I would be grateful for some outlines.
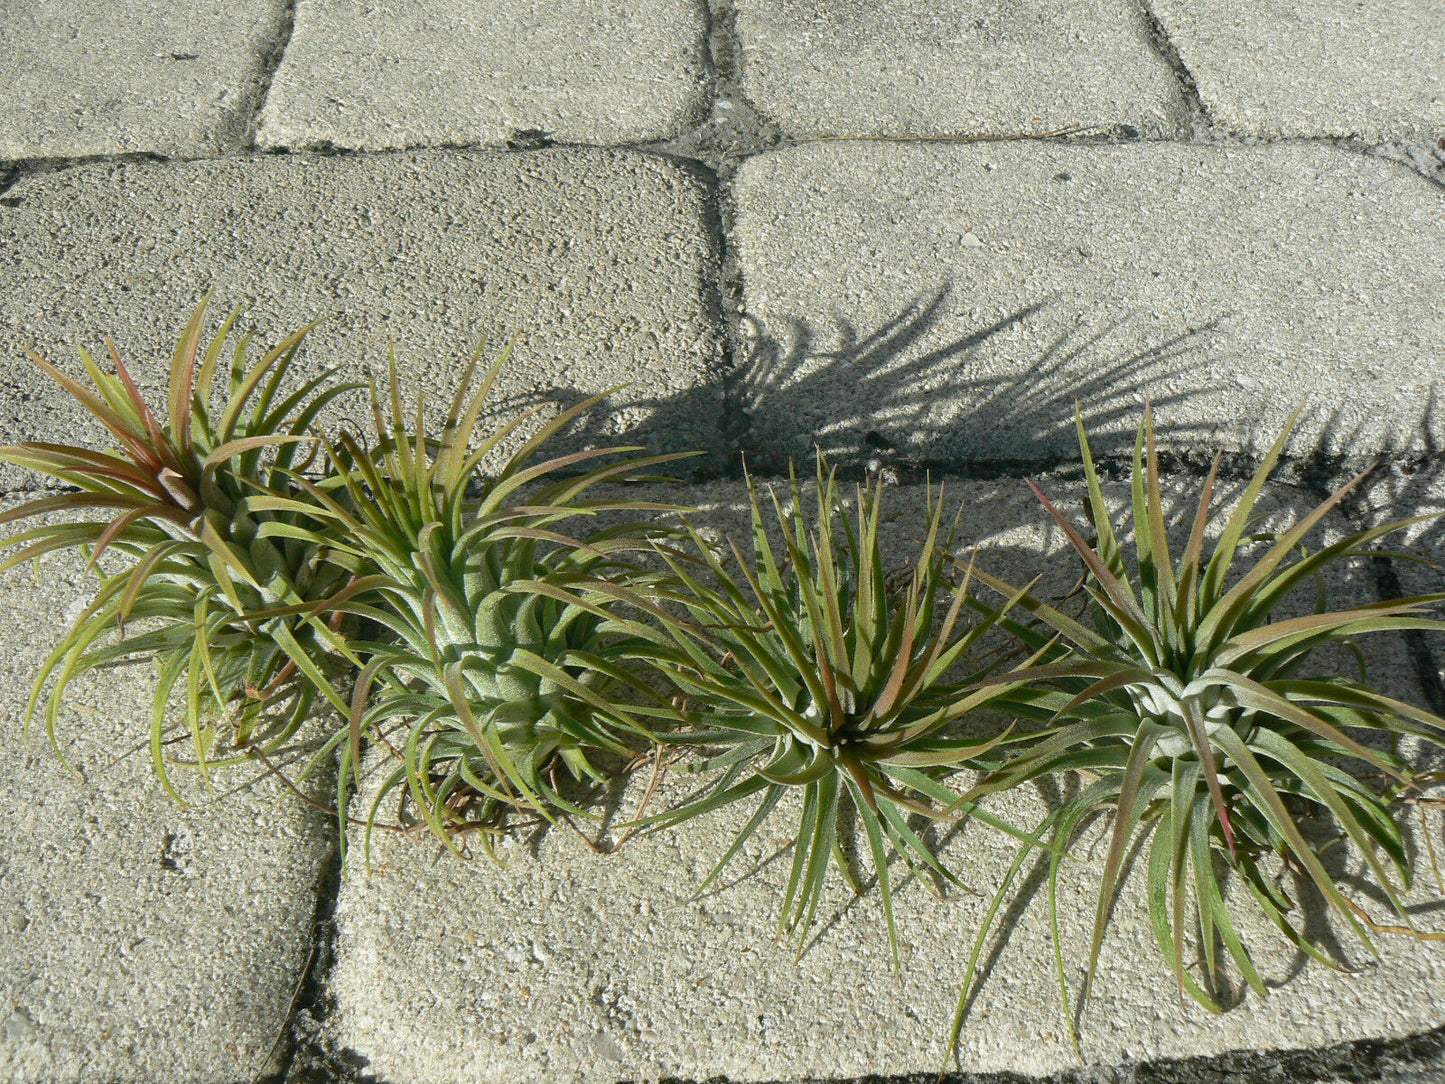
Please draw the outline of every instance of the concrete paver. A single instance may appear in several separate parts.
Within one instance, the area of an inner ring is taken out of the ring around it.
[[[540,131],[561,142],[607,144],[668,139],[702,118],[709,81],[705,10],[692,0],[612,0],[581,5],[454,0],[373,3],[360,0],[298,0],[293,34],[260,117],[258,144],[267,148],[329,146],[373,150],[428,145],[500,145],[518,131]]]
[[[466,359],[483,339],[494,357],[515,333],[514,361],[499,380],[495,400],[516,407],[547,400],[567,402],[628,383],[573,441],[648,442],[672,450],[709,447],[717,438],[722,337],[707,294],[713,245],[705,217],[703,184],[683,169],[656,156],[601,150],[552,150],[516,154],[429,152],[355,158],[298,155],[198,161],[181,165],[99,164],[25,176],[10,189],[0,221],[0,438],[14,440],[66,432],[90,433],[78,408],[19,353],[31,346],[54,362],[78,369],[77,344],[105,354],[101,334],[110,333],[144,389],[158,397],[180,329],[207,287],[215,287],[213,330],[230,307],[244,305],[243,323],[265,344],[318,316],[329,316],[303,350],[306,372],[337,364],[351,378],[385,371],[388,342],[393,341],[408,395],[424,384],[439,418]],[[20,471],[0,472],[0,485],[24,483]]]
[[[1188,124],[1188,110],[1173,71],[1152,43],[1142,7],[1119,0],[1034,0],[1021,4],[986,3],[979,0],[911,0],[873,6],[831,1],[804,4],[791,0],[736,0],[736,30],[741,49],[742,87],[754,105],[793,136],[995,135],[1050,131],[1071,125],[1128,126],[1153,138],[1177,138]]]
[[[51,0],[45,3],[8,3],[0,8],[0,86],[0,159],[78,156],[140,152],[191,158],[241,149],[248,137],[248,128],[264,90],[268,57],[284,40],[287,4],[282,0],[200,0],[179,5],[156,0],[100,5],[82,0]]]
[[[800,960],[773,938],[797,811],[785,804],[746,847],[722,888],[688,899],[752,811],[745,807],[629,843],[617,853],[599,857],[566,830],[515,840],[504,848],[505,865],[457,862],[431,841],[376,834],[369,875],[360,861],[350,862],[338,901],[338,958],[329,980],[338,1008],[328,1022],[329,1038],[383,1080],[607,1082],[669,1078],[749,1081],[932,1072],[942,1066],[944,1039],[974,930],[1014,848],[973,824],[946,842],[947,861],[962,869],[970,890],[942,901],[911,882],[894,899],[905,972],[894,978],[877,891],[855,900],[836,878],[825,896],[815,937]],[[1381,937],[1381,959],[1356,976],[1343,976],[1276,950],[1277,933],[1246,917],[1240,929],[1276,989],[1217,1017],[1178,1001],[1173,980],[1155,949],[1137,865],[1114,911],[1096,992],[1085,1021],[1084,1057],[1096,1063],[1329,1044],[1355,1037],[1409,1035],[1445,1021],[1445,947]],[[965,1071],[1057,1072],[1076,1065],[1060,1018],[1042,894],[1010,915],[992,974],[973,1008],[956,1067]],[[1065,544],[1021,482],[947,483],[951,501],[965,499],[962,540],[986,542],[979,559],[1019,579],[1043,572],[1045,595],[1068,590],[1077,564],[1057,558]],[[1085,839],[1079,864],[1061,885],[1060,914],[1073,984],[1081,974],[1103,846]],[[746,538],[741,485],[720,484],[676,494],[701,504],[700,523]],[[911,554],[921,529],[917,488],[889,494],[888,545],[899,559]],[[1387,648],[1378,678],[1401,696],[1419,698],[1411,669]],[[994,807],[1025,825],[1042,814],[1039,794],[1009,795]],[[1077,515],[1078,482],[1045,477],[1044,487]],[[1367,573],[1336,581],[1342,599],[1373,597]],[[653,809],[688,793],[687,778],[674,774]],[[1276,507],[1311,507],[1304,496],[1276,490]],[[631,815],[641,783],[623,796],[613,824]]]
[[[1191,75],[1209,119],[1226,131],[1265,138],[1350,137],[1372,142],[1445,133],[1445,76],[1437,60],[1445,49],[1445,8],[1433,0],[1407,0],[1386,4],[1366,4],[1351,0],[1311,0],[1305,3],[1268,2],[1241,7],[1224,0],[1151,0],[1152,9]]]
[[[1053,145],[1008,143],[957,146],[877,144],[809,144],[750,158],[735,175],[735,236],[755,356],[740,382],[751,429],[741,442],[767,470],[819,443],[836,459],[894,455],[937,462],[1077,455],[1072,410],[1077,398],[1100,450],[1130,445],[1139,405],[1151,396],[1172,443],[1263,451],[1303,395],[1310,405],[1290,447],[1365,456],[1389,447],[1406,454],[1445,434],[1430,398],[1445,336],[1445,264],[1423,254],[1445,250],[1445,192],[1398,166],[1325,146]]]
[[[150,674],[134,665],[75,683],[57,731],[67,758],[85,777],[79,781],[62,768],[46,741],[43,719],[22,739],[24,703],[39,663],[96,583],[82,578],[80,559],[44,560],[38,581],[29,565],[0,576],[0,613],[6,614],[5,648],[0,668],[0,1078],[17,1084],[59,1084],[102,1080],[142,1084],[232,1084],[260,1079],[278,1070],[286,1051],[290,1002],[308,962],[321,871],[331,850],[332,822],[269,785],[250,786],[258,770],[218,770],[210,795],[197,783],[183,789],[193,806],[184,809],[165,795],[153,777],[148,751]]]

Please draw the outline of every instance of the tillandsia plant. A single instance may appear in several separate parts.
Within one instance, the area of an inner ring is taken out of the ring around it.
[[[626,662],[638,641],[608,611],[627,591],[604,597],[586,588],[574,601],[571,590],[623,566],[627,550],[646,550],[665,531],[629,520],[573,537],[559,529],[562,523],[611,514],[666,510],[669,506],[618,497],[587,499],[599,483],[643,480],[643,471],[682,456],[628,457],[637,447],[584,450],[533,463],[534,454],[551,436],[611,393],[605,392],[553,417],[489,474],[484,463],[536,410],[511,417],[469,446],[491,387],[509,352],[502,353],[472,393],[479,350],[467,368],[437,440],[423,436],[424,397],[418,396],[414,429],[409,429],[391,358],[389,421],[373,383],[374,443],[345,432],[329,446],[330,477],[318,485],[298,477],[310,504],[329,522],[330,559],[352,577],[342,609],[364,620],[370,633],[348,644],[362,662],[345,728],[329,744],[341,752],[337,811],[344,817],[350,780],[360,786],[363,742],[391,750],[397,762],[379,787],[366,822],[369,834],[383,800],[398,788],[433,832],[460,855],[456,835],[479,830],[486,850],[509,813],[521,810],[550,821],[560,814],[584,814],[555,781],[558,769],[579,781],[606,779],[598,755],[630,759],[652,739],[643,718],[665,700],[634,677]],[[566,472],[601,457],[614,460],[577,475]]]
[[[282,395],[282,382],[311,324],[285,337],[258,361],[248,366],[249,333],[238,342],[231,360],[224,404],[218,412],[210,400],[223,345],[240,311],[232,313],[200,354],[201,335],[208,296],[196,307],[172,355],[166,408],[159,416],[151,410],[108,336],[115,374],[106,373],[83,348],[80,355],[94,391],[33,352],[30,357],[108,430],[117,447],[102,451],[71,444],[28,442],[0,447],[0,458],[44,474],[77,490],[36,499],[0,514],[0,523],[56,513],[101,516],[34,526],[3,541],[21,547],[0,563],[0,571],[55,550],[78,548],[101,577],[99,590],[43,664],[27,704],[27,726],[48,680],[55,676],[45,716],[53,746],[60,703],[68,683],[86,670],[120,660],[153,657],[160,677],[152,701],[150,742],[155,768],[165,788],[175,797],[163,756],[168,702],[179,691],[197,760],[270,753],[291,737],[307,715],[319,687],[344,709],[318,663],[331,653],[330,630],[315,612],[345,581],[340,570],[322,559],[326,544],[300,506],[277,512],[257,510],[248,503],[258,495],[295,495],[296,458],[319,411],[351,385],[333,383],[329,371]],[[264,611],[289,608],[282,616],[260,616]]]
[[[815,519],[810,531],[795,477],[788,512],[772,497],[784,548],[781,560],[770,542],[753,483],[748,482],[753,536],[752,561],[730,542],[738,572],[731,572],[703,538],[688,528],[706,572],[695,575],[665,554],[677,582],[669,600],[687,619],[662,606],[655,611],[665,632],[653,661],[688,698],[691,727],[670,735],[672,742],[707,747],[714,754],[696,768],[719,772],[694,798],[648,822],[667,827],[735,802],[759,798],[755,811],[698,891],[715,879],[791,790],[801,794],[803,809],[779,920],[778,935],[797,934],[800,954],[817,909],[831,859],[847,878],[849,866],[841,851],[839,825],[851,810],[862,825],[878,882],[896,967],[899,961],[887,853],[890,845],[912,868],[958,884],[909,819],[916,814],[931,822],[958,817],[958,796],[941,779],[985,755],[1006,737],[965,737],[959,727],[1008,686],[967,691],[981,674],[966,672],[970,652],[1008,604],[975,623],[960,621],[970,587],[967,575],[954,582],[939,549],[943,497],[929,493],[928,530],[921,555],[903,583],[890,581],[879,543],[880,488],[870,482],[857,492],[856,525],[844,507],[833,473],[819,455]],[[980,810],[974,815],[1007,832],[1016,828]]]
[[[1343,561],[1368,555],[1371,542],[1426,517],[1385,524],[1310,550],[1304,540],[1365,475],[1359,475],[1284,531],[1250,536],[1255,503],[1284,448],[1294,417],[1270,449],[1210,547],[1211,503],[1220,459],[1213,462],[1177,562],[1167,537],[1151,410],[1146,409],[1135,445],[1132,473],[1133,560],[1129,563],[1111,521],[1081,421],[1077,422],[1094,544],[1037,489],[1033,489],[1083,562],[1090,615],[1081,621],[1027,596],[1018,602],[1044,629],[1013,626],[1032,648],[1060,640],[1039,663],[1012,675],[1047,693],[1048,725],[1008,765],[986,777],[965,796],[972,800],[1059,772],[1079,772],[1085,785],[1038,827],[1065,850],[1092,814],[1109,809],[1115,816],[1097,901],[1081,1009],[1087,997],[1126,854],[1148,839],[1147,896],[1154,935],[1181,991],[1212,1011],[1225,1008],[1224,952],[1256,994],[1267,989],[1231,918],[1242,904],[1215,872],[1220,861],[1289,944],[1322,963],[1342,968],[1326,939],[1289,920],[1294,905],[1263,863],[1271,854],[1314,891],[1371,952],[1370,931],[1417,931],[1400,895],[1411,883],[1411,862],[1389,804],[1410,783],[1410,770],[1393,750],[1400,735],[1445,745],[1445,720],[1342,676],[1318,676],[1307,669],[1314,652],[1368,633],[1445,627],[1427,614],[1445,596],[1437,594],[1329,610],[1321,573]],[[1320,857],[1324,845],[1304,824],[1307,817],[1360,854],[1399,923],[1375,922],[1336,882]],[[1059,855],[1055,852],[1048,883],[1060,991],[1074,1042],[1055,910]],[[1315,590],[1315,612],[1291,617],[1277,611],[1299,587]],[[1203,964],[1198,982],[1186,964],[1188,939]],[[972,980],[972,962],[955,1022],[955,1043]],[[994,590],[1015,594],[1009,585],[979,573]]]

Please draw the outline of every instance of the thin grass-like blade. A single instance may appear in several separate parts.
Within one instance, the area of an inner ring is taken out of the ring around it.
[[[1209,601],[1219,598],[1231,563],[1247,525],[1254,506],[1269,475],[1280,458],[1292,429],[1304,406],[1302,401],[1286,422],[1274,443],[1263,459],[1229,518],[1219,541],[1215,546],[1205,572],[1202,588],[1203,597]]]
[[[1146,720],[1140,727],[1131,747],[1127,764],[1119,784],[1118,803],[1109,850],[1102,873],[1085,982],[1086,989],[1092,984],[1104,932],[1124,858],[1140,816],[1136,801],[1144,775],[1150,764],[1150,756],[1161,731],[1157,724]]]

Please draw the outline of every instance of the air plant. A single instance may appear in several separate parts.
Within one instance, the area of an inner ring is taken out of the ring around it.
[[[366,821],[369,836],[382,802],[400,787],[403,803],[458,855],[460,833],[480,830],[485,848],[515,811],[552,821],[561,815],[585,813],[556,778],[607,781],[598,756],[631,759],[651,741],[645,717],[665,701],[632,675],[626,662],[637,641],[625,620],[610,613],[627,591],[605,596],[585,586],[625,566],[626,551],[644,549],[665,530],[630,521],[571,536],[559,528],[567,521],[670,507],[621,497],[586,498],[601,483],[640,480],[643,471],[681,456],[628,457],[637,447],[578,451],[533,463],[534,454],[555,433],[606,397],[607,391],[551,418],[491,472],[486,462],[537,410],[515,415],[468,446],[508,348],[471,392],[479,353],[472,357],[437,440],[423,436],[424,398],[417,398],[414,429],[409,430],[392,358],[389,421],[373,383],[374,442],[346,432],[328,446],[330,477],[319,484],[298,478],[311,508],[328,522],[329,559],[352,577],[341,610],[362,619],[364,631],[347,644],[362,663],[344,728],[328,744],[341,752],[337,812],[344,817],[351,780],[360,788],[364,745],[393,753],[396,762],[379,786]],[[603,456],[614,461],[571,476],[566,472]]]
[[[271,753],[295,733],[321,689],[339,708],[344,706],[323,669],[332,653],[331,630],[318,614],[345,578],[323,559],[326,543],[300,505],[276,513],[249,506],[256,495],[294,495],[297,457],[320,410],[352,385],[332,383],[329,371],[284,394],[281,386],[311,323],[284,338],[252,366],[246,360],[251,334],[240,339],[230,363],[224,405],[215,410],[210,398],[224,343],[240,311],[231,314],[198,357],[207,297],[194,310],[171,359],[167,405],[159,417],[151,410],[108,336],[115,374],[106,373],[83,348],[79,353],[93,390],[31,351],[29,356],[108,430],[117,447],[102,451],[74,444],[27,442],[0,447],[0,458],[46,475],[75,490],[33,500],[0,514],[2,524],[60,512],[64,520],[29,528],[3,540],[20,548],[0,563],[0,572],[55,550],[78,549],[101,580],[96,594],[43,663],[27,703],[27,727],[48,679],[55,678],[46,709],[46,728],[58,754],[56,723],[62,697],[72,679],[98,666],[151,656],[159,675],[151,706],[150,746],[156,772],[167,791],[176,796],[163,758],[169,701],[179,692],[197,761]],[[76,521],[71,512],[97,517]]]
[[[1369,633],[1445,627],[1427,614],[1445,595],[1436,594],[1330,610],[1320,574],[1340,562],[1369,555],[1371,542],[1427,517],[1384,524],[1310,550],[1304,540],[1365,475],[1358,475],[1287,530],[1249,536],[1255,504],[1285,445],[1294,417],[1270,449],[1211,546],[1206,543],[1220,456],[1213,461],[1177,563],[1168,542],[1151,413],[1147,408],[1136,439],[1132,472],[1133,561],[1129,563],[1110,519],[1081,420],[1077,424],[1087,486],[1087,510],[1098,540],[1093,543],[1034,486],[1035,492],[1083,562],[1089,615],[1080,621],[1027,595],[1016,602],[1040,624],[1011,628],[1044,658],[1008,677],[1027,680],[1048,723],[1010,763],[986,776],[965,796],[970,802],[1057,773],[1078,772],[1085,784],[1036,829],[1060,845],[1050,860],[1048,891],[1060,992],[1076,1048],[1055,910],[1059,859],[1089,819],[1107,809],[1114,819],[1098,895],[1080,1011],[1086,1000],[1126,854],[1147,839],[1147,894],[1153,932],[1180,991],[1214,1012],[1226,1008],[1225,953],[1257,995],[1267,989],[1235,925],[1241,896],[1228,897],[1215,865],[1220,862],[1289,944],[1319,962],[1344,970],[1328,943],[1289,919],[1295,904],[1266,870],[1269,855],[1318,893],[1348,931],[1373,953],[1368,929],[1418,932],[1401,898],[1411,881],[1411,862],[1389,804],[1410,782],[1410,769],[1391,749],[1402,734],[1445,745],[1445,720],[1343,676],[1312,673],[1308,666],[1317,650]],[[1399,922],[1377,923],[1335,882],[1304,822],[1311,817],[1333,827],[1331,842],[1343,842],[1360,854]],[[993,914],[1030,848],[1022,847],[974,947],[952,1034],[956,1044],[979,952]],[[1314,613],[1291,617],[1277,611],[1301,586],[1318,588]],[[1198,981],[1186,967],[1186,925],[1204,965]],[[984,573],[975,576],[1015,599],[1015,588]]]
[[[960,728],[1008,686],[968,691],[980,675],[966,670],[970,651],[1008,605],[971,624],[961,621],[970,587],[967,575],[953,583],[939,551],[943,499],[929,490],[927,537],[917,562],[902,583],[890,581],[877,533],[882,493],[871,481],[857,491],[856,526],[844,508],[835,479],[819,455],[815,514],[810,531],[795,477],[788,512],[772,497],[785,548],[780,560],[769,540],[753,482],[748,481],[753,537],[752,560],[729,541],[737,572],[731,571],[701,536],[688,527],[702,567],[696,576],[673,556],[665,555],[677,582],[655,613],[666,635],[660,638],[652,661],[688,698],[690,727],[671,734],[670,741],[707,748],[713,754],[694,769],[718,772],[702,790],[673,810],[646,819],[658,827],[671,826],[735,802],[757,798],[755,811],[698,890],[713,882],[790,791],[801,795],[803,808],[778,925],[779,936],[796,933],[801,954],[833,859],[846,878],[850,869],[840,847],[840,822],[853,812],[867,837],[896,966],[898,955],[888,860],[890,846],[914,870],[956,885],[958,879],[935,855],[914,815],[931,822],[960,820],[958,795],[944,784],[943,777],[981,757],[1005,739],[1006,732],[983,738],[962,734]],[[980,810],[974,815],[1005,831],[1017,829]]]

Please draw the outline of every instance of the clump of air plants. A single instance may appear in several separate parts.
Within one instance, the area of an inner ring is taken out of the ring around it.
[[[698,891],[714,880],[790,791],[803,797],[791,870],[780,909],[779,934],[798,934],[800,953],[834,858],[846,877],[849,869],[840,852],[839,822],[850,811],[862,826],[877,878],[896,965],[898,956],[887,855],[890,846],[909,866],[958,884],[909,820],[917,814],[929,821],[958,819],[958,795],[942,781],[1004,740],[960,735],[958,726],[1007,688],[969,689],[981,675],[967,670],[969,652],[1008,605],[973,623],[963,620],[969,577],[952,577],[939,550],[943,503],[930,492],[929,523],[921,554],[902,583],[890,583],[879,543],[880,490],[872,481],[858,490],[855,523],[820,455],[814,515],[810,525],[795,478],[787,512],[773,495],[772,505],[784,541],[781,555],[773,549],[751,479],[752,555],[729,542],[734,571],[693,528],[695,573],[675,556],[664,553],[674,578],[669,589],[655,590],[660,636],[650,661],[685,695],[688,727],[668,734],[670,742],[707,748],[712,754],[695,769],[717,771],[697,796],[672,810],[646,819],[656,826],[672,826],[735,802],[756,800],[755,811]],[[1004,821],[966,805],[975,816],[1002,830],[1018,832]]]
[[[634,457],[635,447],[585,450],[533,462],[547,440],[610,393],[598,395],[550,419],[491,471],[485,461],[537,411],[512,416],[470,444],[505,352],[472,391],[475,355],[453,399],[438,440],[424,436],[424,399],[418,398],[413,429],[401,404],[394,359],[390,371],[390,419],[372,385],[375,436],[370,442],[348,432],[327,444],[330,477],[316,484],[300,480],[313,513],[327,522],[328,560],[347,573],[353,589],[338,609],[363,620],[366,632],[347,643],[361,662],[345,729],[330,740],[342,753],[337,810],[344,816],[350,776],[360,785],[364,743],[391,752],[395,762],[378,788],[366,823],[370,832],[382,802],[400,788],[404,805],[459,855],[458,835],[480,831],[485,849],[516,811],[549,821],[587,812],[568,797],[562,779],[609,781],[598,756],[632,760],[653,741],[645,719],[665,702],[632,674],[626,661],[641,643],[626,619],[610,611],[631,594],[613,582],[624,568],[647,581],[626,559],[667,532],[633,520],[566,534],[567,527],[608,515],[664,511],[668,506],[620,497],[590,497],[601,483],[634,481],[679,455]],[[612,460],[575,475],[567,471],[600,458]]]
[[[0,458],[48,476],[73,490],[40,498],[0,514],[0,524],[56,513],[91,516],[31,527],[2,540],[19,548],[0,563],[0,572],[56,550],[77,549],[100,578],[98,591],[41,666],[26,707],[28,726],[47,682],[54,678],[46,709],[47,730],[58,753],[56,718],[69,682],[93,668],[125,660],[152,658],[159,677],[152,700],[150,742],[155,771],[174,797],[163,753],[170,700],[180,695],[194,755],[200,766],[230,757],[264,756],[289,740],[311,711],[318,690],[344,708],[332,683],[335,640],[325,601],[344,587],[345,573],[323,558],[328,544],[297,495],[298,454],[314,442],[308,431],[321,410],[353,385],[333,383],[329,371],[289,391],[283,390],[288,371],[311,324],[290,334],[251,365],[246,357],[251,335],[241,338],[228,365],[223,407],[214,409],[210,398],[225,339],[239,314],[233,311],[200,354],[205,299],[192,314],[171,360],[166,409],[153,412],[107,337],[115,374],[105,372],[84,349],[79,352],[92,389],[32,352],[29,356],[108,430],[116,446],[102,450],[66,443],[27,442],[0,447]],[[284,508],[265,505],[282,497]]]
[[[753,802],[751,815],[699,889],[713,882],[790,794],[801,798],[792,863],[778,912],[802,952],[832,866],[858,888],[843,853],[847,823],[857,823],[875,876],[897,965],[890,850],[924,879],[961,884],[928,842],[928,827],[972,817],[1020,843],[973,944],[951,1041],[956,1043],[997,911],[1029,857],[1044,852],[1060,997],[1077,1048],[1058,932],[1057,882],[1086,826],[1101,812],[1114,816],[1096,901],[1081,1015],[1127,857],[1138,847],[1145,861],[1152,934],[1180,992],[1215,1012],[1230,1007],[1233,971],[1259,995],[1266,991],[1237,920],[1245,908],[1264,916],[1290,947],[1342,969],[1339,946],[1307,927],[1274,872],[1319,894],[1339,927],[1373,952],[1373,934],[1400,931],[1422,937],[1403,899],[1414,871],[1393,805],[1420,781],[1396,750],[1400,738],[1445,748],[1445,719],[1374,691],[1365,680],[1318,672],[1320,652],[1371,633],[1442,629],[1432,613],[1445,593],[1290,615],[1302,588],[1423,516],[1370,528],[1314,548],[1307,541],[1360,475],[1287,529],[1260,535],[1251,522],[1261,493],[1285,446],[1288,424],[1222,522],[1212,511],[1217,456],[1176,555],[1167,534],[1152,416],[1147,408],[1133,449],[1131,539],[1113,525],[1081,420],[1078,424],[1093,541],[1038,492],[1083,565],[1086,613],[1076,617],[950,554],[941,491],[926,489],[926,538],[900,577],[884,568],[880,486],[858,487],[852,510],[820,454],[811,516],[796,478],[767,514],[749,477],[751,551],[715,548],[685,522],[680,530],[645,521],[675,507],[631,497],[613,484],[656,480],[647,472],[679,456],[639,456],[635,446],[539,456],[545,444],[611,392],[575,405],[525,435],[535,411],[483,425],[485,405],[507,352],[474,381],[480,351],[471,360],[437,437],[425,430],[425,401],[404,411],[393,358],[387,396],[374,386],[338,383],[332,370],[287,390],[296,353],[313,324],[249,362],[248,335],[222,360],[236,312],[201,349],[205,301],[194,310],[171,360],[165,409],[153,411],[108,339],[114,373],[80,351],[89,387],[37,355],[30,357],[111,434],[113,448],[30,441],[0,447],[0,457],[71,487],[0,513],[0,523],[33,523],[4,539],[0,572],[56,551],[78,550],[100,587],[44,661],[26,703],[30,723],[48,686],[46,728],[58,753],[57,718],[70,682],[101,665],[152,659],[158,676],[149,722],[155,771],[175,797],[165,753],[171,706],[179,702],[195,765],[271,758],[315,718],[321,732],[306,771],[335,758],[341,824],[369,753],[386,765],[363,825],[395,797],[401,820],[425,825],[456,854],[478,837],[486,850],[519,819],[569,823],[590,813],[581,793],[673,745],[704,751],[691,768],[714,773],[675,809],[637,816],[631,826],[671,827],[734,803]],[[989,796],[1064,773],[1083,784],[1029,831],[987,811]],[[1334,879],[1321,855],[1325,846],[1359,856],[1389,911],[1374,917]],[[374,433],[318,433],[318,417],[340,394],[369,386]],[[1010,670],[984,640],[1004,631],[1028,656]],[[983,777],[961,793],[950,784],[968,769]],[[224,401],[212,405],[212,384],[226,369]],[[1004,600],[994,607],[973,593],[980,583]]]
[[[1147,841],[1147,893],[1153,933],[1180,991],[1214,1012],[1226,1008],[1224,969],[1229,960],[1258,995],[1267,991],[1231,916],[1257,907],[1288,943],[1320,963],[1343,968],[1330,943],[1291,918],[1296,906],[1266,870],[1272,857],[1318,893],[1348,931],[1373,953],[1370,933],[1394,928],[1424,937],[1400,897],[1411,883],[1412,866],[1390,803],[1412,784],[1410,768],[1390,748],[1404,734],[1445,746],[1445,720],[1344,677],[1312,674],[1308,664],[1318,650],[1372,633],[1445,627],[1427,615],[1445,595],[1436,594],[1330,610],[1321,591],[1314,612],[1292,618],[1278,613],[1295,588],[1320,582],[1323,570],[1369,553],[1370,543],[1425,517],[1379,525],[1309,551],[1302,543],[1364,475],[1357,476],[1290,528],[1261,538],[1248,536],[1253,508],[1287,440],[1289,425],[1271,447],[1211,546],[1206,541],[1219,456],[1205,480],[1186,543],[1176,557],[1169,549],[1151,414],[1147,409],[1136,440],[1132,473],[1132,561],[1112,524],[1081,421],[1078,425],[1094,544],[1034,488],[1083,563],[1089,615],[1080,621],[1027,595],[1016,601],[1038,624],[1010,626],[1042,659],[1008,676],[1033,692],[1015,705],[1047,722],[1010,761],[964,795],[970,802],[1053,774],[1077,772],[1084,785],[1036,828],[1058,845],[1048,872],[1049,907],[1054,912],[1061,857],[1095,813],[1110,811],[1114,820],[1098,895],[1081,1006],[1087,997],[1124,859],[1135,845]],[[1393,913],[1392,922],[1377,922],[1336,883],[1319,856],[1324,845],[1344,844],[1362,858]],[[980,949],[1007,882],[976,942],[952,1032],[956,1044]],[[1303,820],[1318,817],[1335,828],[1329,844],[1305,834]],[[1060,991],[1073,1037],[1056,915],[1053,928]],[[1218,861],[1244,889],[1227,896],[1215,867]],[[974,574],[996,590],[1017,598],[1015,589],[985,573]],[[1204,964],[1197,980],[1186,965],[1190,944]],[[1030,847],[1025,843],[1009,872],[1011,882]]]

